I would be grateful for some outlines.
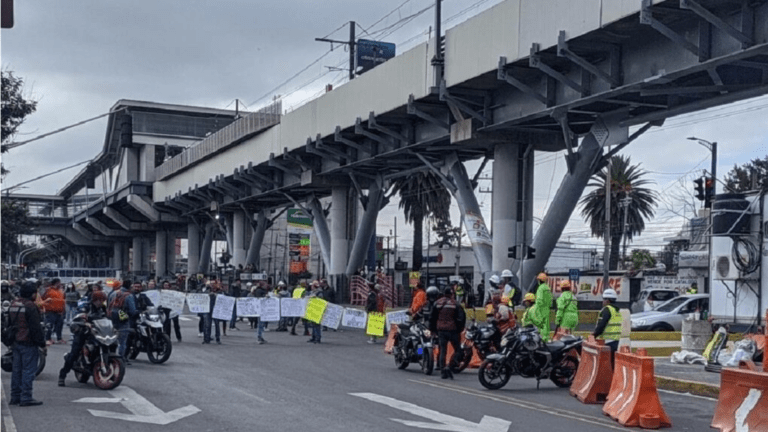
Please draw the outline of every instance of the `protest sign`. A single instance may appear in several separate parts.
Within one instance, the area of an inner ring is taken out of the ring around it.
[[[206,313],[210,312],[209,295],[204,293],[191,293],[186,295],[186,300],[189,307],[190,313]]]
[[[407,314],[407,310],[398,311],[390,312],[386,314],[386,318],[387,328],[391,327],[392,325],[406,322],[409,318]]]
[[[236,298],[237,312],[237,316],[242,317],[254,317],[259,316],[260,312],[260,303],[258,298],[250,297],[246,297],[242,298]]]
[[[212,316],[215,319],[230,321],[232,317],[232,314],[235,302],[235,298],[220,294],[217,295],[215,304]]]
[[[260,311],[261,319],[267,322],[272,322],[279,321],[281,316],[280,313],[280,298],[261,298],[261,306]]]
[[[362,329],[365,328],[366,320],[367,316],[366,312],[361,310],[350,308],[345,308],[342,320],[342,325],[353,328],[358,328]]]
[[[304,317],[306,319],[317,324],[321,322],[324,312],[328,303],[326,300],[315,297],[313,297],[308,300],[306,310]]]
[[[170,290],[162,290],[160,293],[160,304],[164,307],[168,308],[180,314],[183,312],[184,304],[186,297],[184,293],[176,291]]]
[[[385,325],[386,317],[383,313],[376,312],[372,312],[368,314],[368,320],[366,328],[366,334],[372,336],[384,336],[384,329]]]
[[[331,303],[327,303],[324,314],[320,324],[326,327],[334,329],[338,329],[345,309],[341,306]]]
[[[154,290],[149,290],[143,291],[143,293],[152,303],[155,307],[157,307],[161,305],[160,300],[160,291],[158,290],[152,289]]]
[[[282,298],[280,304],[280,315],[283,317],[303,317],[305,313],[306,307],[306,299],[298,298],[299,299],[289,298]]]

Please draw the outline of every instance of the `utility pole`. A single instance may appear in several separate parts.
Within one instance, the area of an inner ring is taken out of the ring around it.
[[[628,210],[630,205],[632,201],[631,197],[628,196],[621,200],[621,206],[624,210],[623,233],[623,256],[626,260],[627,248],[627,240],[629,228],[627,221],[628,217]]]
[[[356,25],[355,21],[349,21],[349,40],[347,41],[334,40],[325,38],[315,38],[315,41],[330,42],[333,50],[333,43],[341,44],[349,46],[349,79],[353,80],[355,76],[355,63],[356,41],[356,34],[355,29]]]
[[[431,63],[434,68],[434,74],[435,80],[434,87],[439,88],[443,79],[443,69],[444,61],[442,55],[442,46],[441,23],[441,0],[435,0],[435,53],[432,59]]]
[[[604,260],[603,283],[602,287],[603,291],[608,288],[609,284],[610,250],[610,242],[611,202],[611,193],[612,167],[611,158],[608,158],[608,163],[606,168],[605,189],[605,214],[604,237],[605,243],[603,260]],[[608,152],[610,155],[610,145],[608,148]]]

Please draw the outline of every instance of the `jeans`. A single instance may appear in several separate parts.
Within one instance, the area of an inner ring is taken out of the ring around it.
[[[67,322],[71,322],[71,321],[76,314],[77,312],[77,303],[66,303],[66,310],[65,321]]]
[[[11,380],[11,401],[27,402],[32,400],[33,382],[35,378],[38,365],[39,355],[39,348],[36,346],[28,346],[15,343],[13,347],[13,368]]]
[[[180,328],[179,317],[177,316],[170,318],[170,309],[162,308],[162,309],[165,314],[166,318],[163,324],[163,332],[170,337],[171,335],[171,323],[173,323],[175,334],[178,341],[181,341],[181,333]]]
[[[438,366],[444,369],[446,365],[446,360],[448,344],[450,342],[453,347],[454,353],[460,353],[460,332],[456,331],[438,331],[439,341],[439,350]]]
[[[260,318],[258,320],[257,329],[256,334],[257,332],[257,338],[259,341],[263,340],[263,336],[264,326],[265,325],[264,321]]]
[[[211,342],[211,329],[213,321],[211,312],[203,314],[203,324],[204,342]],[[215,337],[217,342],[220,341],[220,328],[218,324],[221,320],[216,320],[215,331]]]
[[[54,312],[47,312],[45,315],[45,320],[47,325],[46,334],[46,340],[52,340],[52,334],[55,332],[58,340],[62,340],[62,335],[64,316],[62,313]]]
[[[71,350],[65,358],[65,362],[63,367],[59,373],[59,378],[64,379],[71,370],[73,365],[80,352],[83,348],[85,341],[84,335],[80,333],[73,334]]]
[[[319,342],[321,341],[322,331],[322,324],[311,323],[310,324],[312,328],[312,340],[316,340],[314,341]]]
[[[120,324],[115,327],[116,332],[118,337],[118,355],[126,359],[125,354],[126,356],[128,338],[131,328],[130,323],[126,322],[124,324]]]

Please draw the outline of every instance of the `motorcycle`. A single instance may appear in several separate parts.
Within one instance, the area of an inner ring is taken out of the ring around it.
[[[418,362],[424,374],[431,375],[434,368],[434,357],[432,337],[431,332],[423,322],[419,321],[410,321],[405,323],[397,324],[397,331],[394,342],[393,351],[396,365],[398,369],[406,369],[411,362]]]
[[[4,344],[8,350],[0,357],[0,367],[3,371],[12,372],[13,368],[13,344],[9,345]],[[39,348],[38,365],[36,372],[36,376],[40,375],[46,366],[47,348]],[[9,312],[10,306],[10,302],[6,300],[2,305],[2,327],[7,328],[10,324],[10,316]],[[44,321],[41,321],[41,325],[45,333],[47,326]]]
[[[474,320],[465,331],[465,336],[459,353],[455,354],[451,360],[451,372],[458,373],[464,370],[470,364],[473,354],[473,350],[476,351],[481,361],[486,359],[488,355],[498,352],[498,343],[501,336],[498,328],[493,320],[487,326],[478,326]]]
[[[151,307],[146,310],[141,312],[137,321],[135,330],[130,334],[127,349],[126,356],[132,360],[136,358],[140,352],[146,352],[151,363],[160,364],[168,360],[172,351],[172,346],[170,337],[163,332],[163,323],[165,315],[160,313],[156,307]]]
[[[557,387],[566,388],[570,386],[578,368],[582,342],[582,338],[568,335],[556,342],[544,343],[536,328],[532,326],[522,328],[510,329],[504,335],[500,344],[502,352],[488,355],[480,366],[478,373],[479,382],[486,388],[493,390],[499,389],[505,386],[512,375],[519,375],[525,378],[537,378],[537,390],[542,379],[550,379]]]
[[[117,334],[110,319],[102,318],[91,322],[83,321],[72,323],[73,332],[78,331],[74,326],[83,326],[85,342],[72,367],[76,380],[81,383],[86,383],[92,375],[94,383],[99,389],[110,390],[120,385],[125,375],[125,366],[123,358],[116,354],[118,344]],[[71,354],[67,353],[65,357]]]

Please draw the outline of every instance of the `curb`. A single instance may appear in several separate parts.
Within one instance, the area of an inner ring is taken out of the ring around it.
[[[672,391],[684,393],[689,393],[695,395],[717,399],[719,396],[720,387],[716,385],[692,381],[688,381],[667,377],[657,375],[655,378],[657,388]]]

